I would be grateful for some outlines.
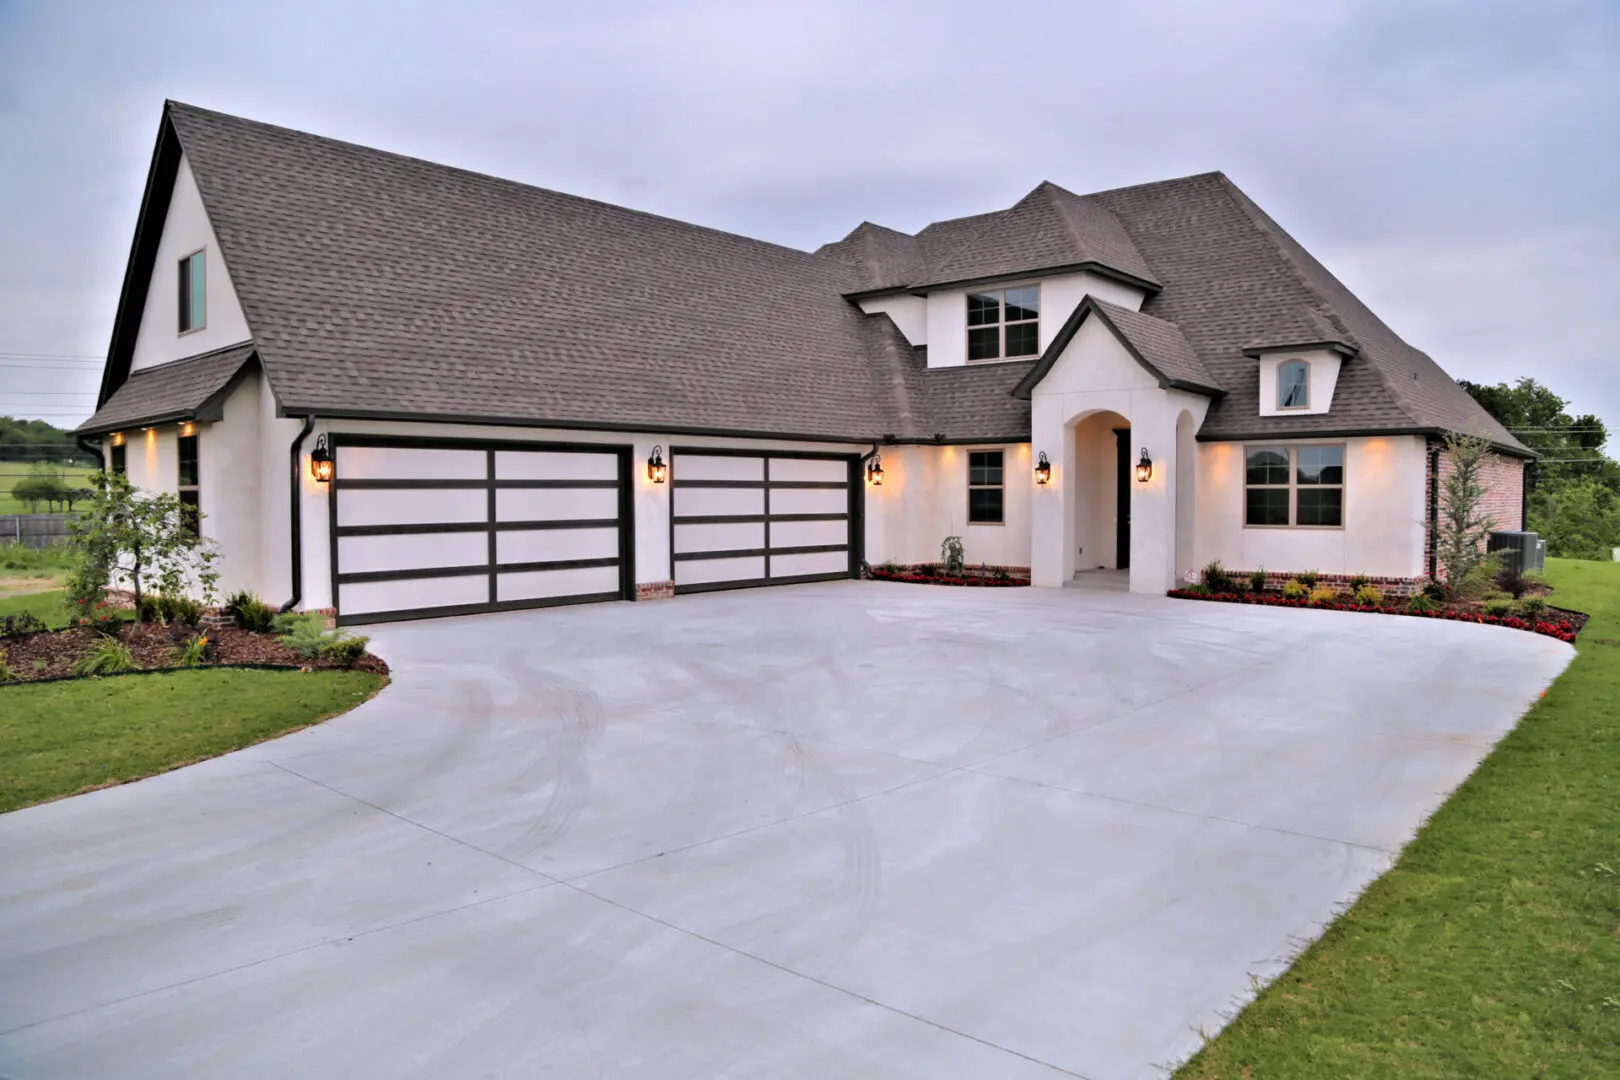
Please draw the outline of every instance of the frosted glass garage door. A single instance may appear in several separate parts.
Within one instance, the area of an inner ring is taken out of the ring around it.
[[[629,452],[618,448],[373,438],[336,436],[334,442],[333,521],[334,591],[339,623],[356,623],[616,599],[627,596],[629,521],[625,502]]]
[[[675,448],[671,456],[673,565],[677,593],[822,580],[852,576],[855,563],[851,545],[853,459],[847,456],[725,452]]]

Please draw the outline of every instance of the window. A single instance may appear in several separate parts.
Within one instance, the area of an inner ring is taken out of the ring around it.
[[[1309,366],[1305,361],[1291,360],[1280,365],[1278,369],[1278,385],[1277,408],[1282,409],[1304,409],[1309,407]]]
[[[199,500],[198,440],[195,434],[181,434],[178,439],[178,496],[187,526],[194,534],[198,531],[200,523]]]
[[[110,471],[115,474],[127,475],[127,464],[126,447],[120,443],[110,447]]]
[[[1031,285],[1001,290],[971,292],[967,295],[968,361],[1034,356],[1039,353],[1038,336],[1039,286]]]
[[[1278,446],[1256,446],[1246,448],[1245,504],[1245,526],[1343,527],[1344,445],[1305,445],[1296,447]]]
[[[969,452],[968,520],[969,524],[1002,524],[1004,519],[1003,450]]]
[[[179,332],[184,333],[204,327],[206,322],[205,252],[199,251],[179,260],[178,295]]]

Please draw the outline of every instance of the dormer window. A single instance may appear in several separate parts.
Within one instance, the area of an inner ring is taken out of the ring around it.
[[[968,362],[1037,356],[1039,352],[1039,285],[1030,285],[998,290],[968,292],[967,299]]]
[[[200,250],[179,260],[178,269],[178,329],[181,334],[205,327],[206,320],[205,252]]]
[[[1279,409],[1309,409],[1309,364],[1302,360],[1289,360],[1278,366],[1278,391],[1277,400]]]

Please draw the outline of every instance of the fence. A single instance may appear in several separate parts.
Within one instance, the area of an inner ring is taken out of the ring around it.
[[[68,522],[77,515],[59,513],[55,514],[26,514],[0,515],[0,543],[16,543],[26,547],[40,548],[64,542],[68,535]]]

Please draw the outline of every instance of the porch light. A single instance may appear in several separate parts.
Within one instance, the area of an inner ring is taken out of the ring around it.
[[[1139,483],[1146,483],[1151,479],[1153,471],[1153,463],[1145,447],[1140,451],[1140,458],[1135,468],[1136,477]]]
[[[316,481],[322,483],[329,483],[334,477],[334,460],[328,445],[327,437],[324,433],[318,436],[316,444],[311,453],[310,462],[311,474]]]
[[[867,479],[874,486],[882,486],[884,473],[881,462],[881,454],[874,454],[867,468]]]
[[[1044,451],[1039,453],[1037,463],[1034,471],[1036,483],[1040,485],[1045,485],[1049,482],[1051,474],[1051,467],[1047,456]]]
[[[111,436],[111,445],[116,446],[124,446],[124,436],[122,432],[114,432]]]
[[[661,484],[665,482],[667,477],[667,466],[663,459],[661,445],[655,446],[647,462],[647,475],[650,481],[656,484]]]

